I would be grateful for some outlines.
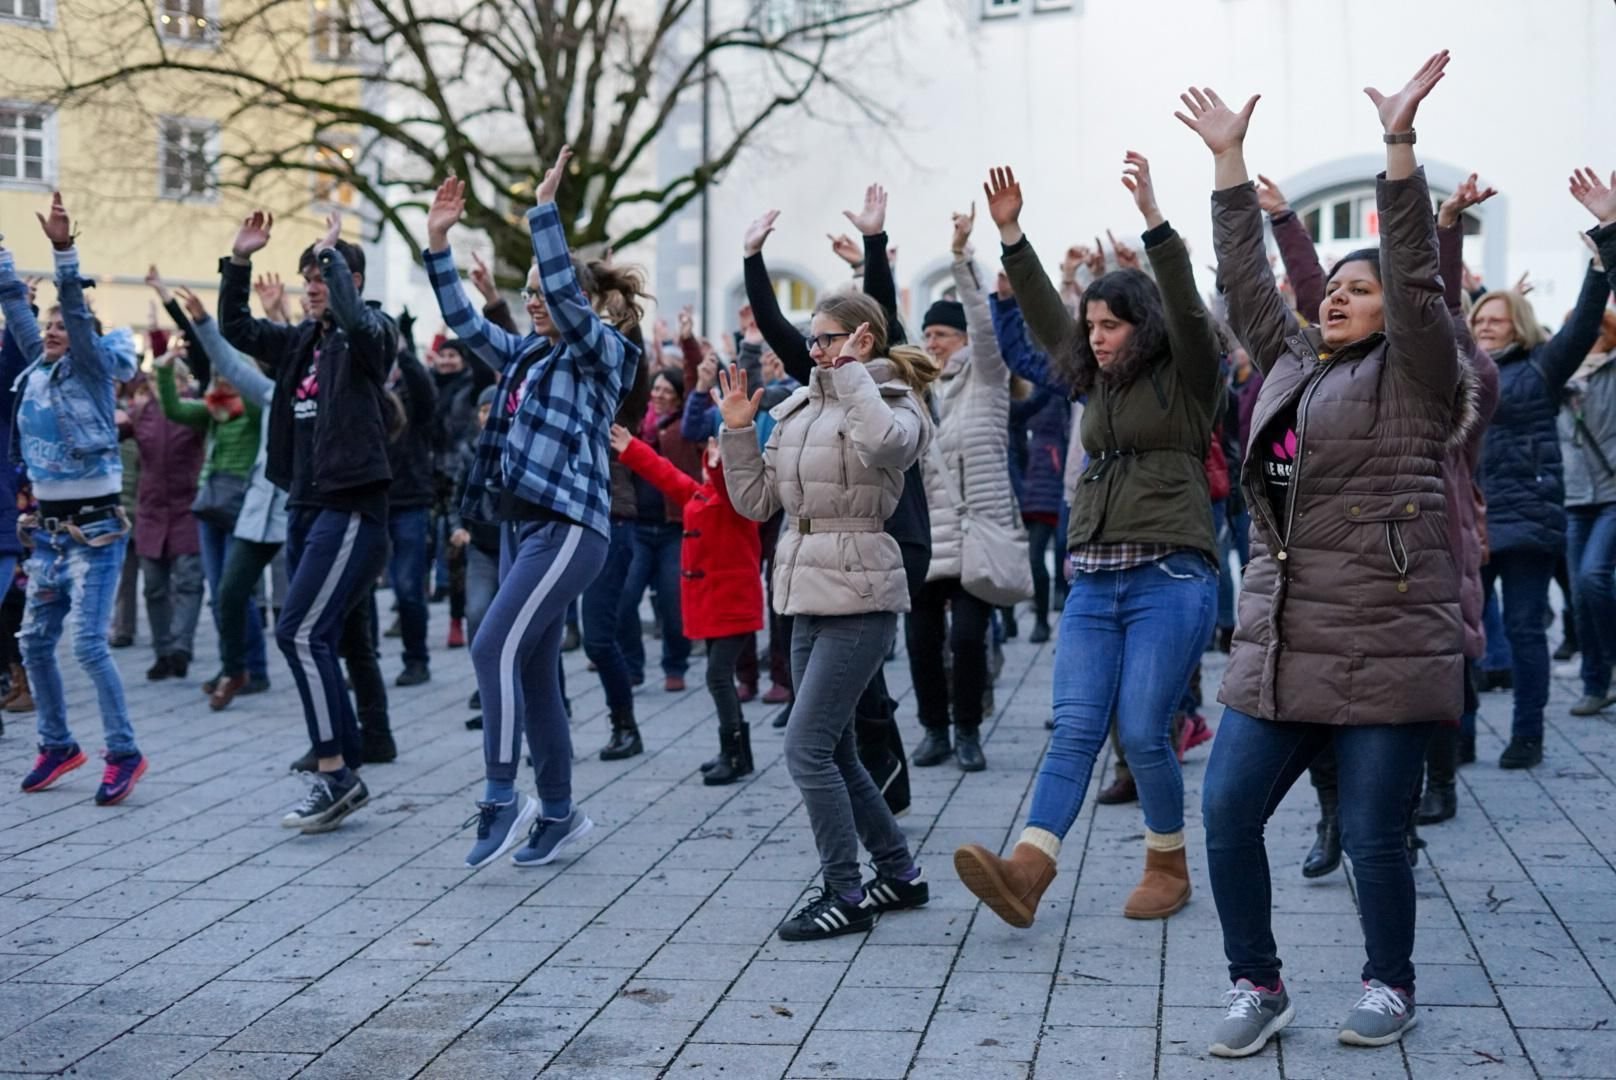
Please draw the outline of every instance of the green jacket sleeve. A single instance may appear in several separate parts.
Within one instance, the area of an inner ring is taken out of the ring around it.
[[[1180,378],[1196,399],[1213,411],[1223,390],[1220,374],[1220,345],[1210,317],[1197,287],[1189,254],[1181,236],[1165,223],[1146,235],[1146,251],[1162,296],[1169,343]]]
[[[156,370],[156,381],[159,400],[164,414],[169,420],[203,431],[207,430],[210,419],[206,406],[199,402],[182,400],[179,396],[173,367],[158,366]]]

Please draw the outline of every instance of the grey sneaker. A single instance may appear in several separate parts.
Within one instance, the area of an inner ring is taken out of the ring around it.
[[[565,819],[536,818],[528,835],[528,843],[512,855],[512,863],[518,866],[542,866],[554,860],[563,850],[592,829],[593,822],[575,807],[571,814]]]
[[[476,869],[488,864],[507,852],[522,840],[531,823],[538,815],[539,805],[535,799],[519,793],[510,803],[477,802],[478,813],[466,822],[466,826],[477,825],[477,840],[466,859],[466,866]]]
[[[1595,715],[1616,702],[1616,696],[1607,694],[1598,696],[1592,695],[1584,695],[1576,703],[1571,706],[1569,711],[1571,715],[1581,717]]]
[[[281,820],[282,827],[299,829],[306,833],[316,833],[334,830],[350,814],[368,802],[368,789],[355,773],[350,772],[349,783],[340,786],[327,774],[316,772],[311,777],[309,794]]]
[[[1294,1018],[1294,1009],[1282,984],[1276,991],[1256,986],[1247,979],[1240,979],[1227,994],[1228,1011],[1216,1029],[1209,1051],[1214,1056],[1237,1058],[1256,1054]]]
[[[1354,1007],[1337,1036],[1342,1044],[1371,1047],[1383,1046],[1399,1041],[1407,1031],[1417,1023],[1415,1005],[1411,996],[1399,989],[1387,986],[1378,980],[1371,980],[1365,984],[1365,992]]]

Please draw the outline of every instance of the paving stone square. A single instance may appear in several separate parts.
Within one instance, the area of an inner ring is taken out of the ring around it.
[[[1012,930],[979,906],[954,877],[950,855],[959,843],[1014,844],[1046,735],[1054,647],[1010,640],[985,739],[989,771],[968,776],[950,765],[913,772],[914,806],[901,822],[932,884],[928,908],[886,916],[870,934],[799,945],[777,941],[773,931],[817,877],[813,840],[767,707],[747,706],[759,772],[741,785],[705,788],[696,769],[716,748],[715,719],[695,659],[687,693],[644,687],[635,701],[648,752],[615,764],[595,757],[608,732],[602,692],[579,652],[565,657],[572,702],[576,799],[597,824],[576,855],[540,869],[462,866],[482,774],[480,735],[463,727],[474,682],[465,650],[435,652],[430,684],[389,692],[400,759],[364,769],[373,802],[334,833],[306,837],[277,826],[302,789],[286,769],[307,738],[290,676],[275,657],[272,690],[213,714],[193,683],[146,682],[144,646],[116,653],[150,772],[125,806],[95,808],[89,767],[44,794],[0,793],[0,1074],[186,1080],[353,1077],[502,1080],[877,1078],[1431,1078],[1616,1077],[1616,713],[1579,721],[1566,712],[1577,687],[1556,678],[1543,767],[1524,774],[1497,770],[1511,709],[1507,695],[1483,694],[1478,763],[1460,771],[1460,817],[1424,832],[1430,845],[1417,868],[1420,1024],[1400,1046],[1369,1052],[1339,1046],[1334,1030],[1355,997],[1363,950],[1350,872],[1307,883],[1298,872],[1316,817],[1311,787],[1299,783],[1269,826],[1276,929],[1299,1014],[1277,1046],[1241,1063],[1205,1055],[1227,985],[1197,806],[1209,748],[1192,751],[1184,767],[1194,899],[1168,923],[1130,922],[1120,909],[1140,870],[1143,827],[1136,806],[1083,808],[1031,931]],[[87,751],[99,747],[93,691],[66,660],[70,717]],[[17,778],[33,756],[32,716],[7,715],[0,761]],[[903,656],[886,668],[907,744],[919,740]],[[1202,685],[1216,688],[1222,658],[1208,653]],[[386,642],[384,671],[400,670],[396,644]]]

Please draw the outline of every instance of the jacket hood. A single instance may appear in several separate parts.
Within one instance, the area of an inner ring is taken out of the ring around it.
[[[110,374],[115,381],[127,381],[138,371],[139,353],[133,331],[127,327],[117,327],[101,336],[100,346],[105,356]]]

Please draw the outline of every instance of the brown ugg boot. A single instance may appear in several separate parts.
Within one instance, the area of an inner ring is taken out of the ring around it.
[[[19,665],[14,668],[13,679],[13,687],[15,691],[3,708],[5,712],[14,713],[27,713],[35,711],[35,704],[32,697],[26,669]]]
[[[956,871],[964,885],[1003,920],[1014,927],[1025,928],[1032,926],[1040,898],[1056,875],[1056,864],[1048,854],[1029,843],[1023,842],[1017,844],[1008,860],[1000,858],[981,846],[973,844],[957,848],[954,858]]]
[[[1144,876],[1125,904],[1123,915],[1133,919],[1157,919],[1169,917],[1184,907],[1190,898],[1191,889],[1184,846],[1168,852],[1147,847]]]
[[[8,692],[0,700],[0,711],[7,707],[19,696],[25,683],[26,675],[25,669],[19,664],[14,663],[9,666],[10,684]]]

